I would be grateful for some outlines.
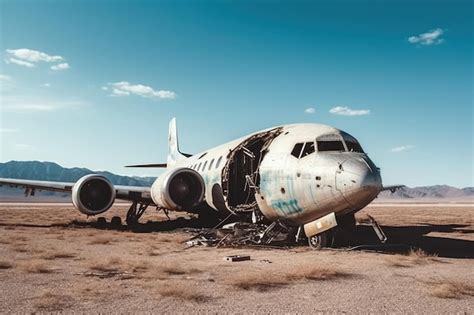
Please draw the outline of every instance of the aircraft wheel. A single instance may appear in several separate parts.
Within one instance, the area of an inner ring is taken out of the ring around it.
[[[323,233],[310,237],[308,237],[308,243],[311,248],[315,250],[318,250],[328,246],[328,236],[326,232],[323,232]]]
[[[120,227],[122,226],[122,222],[120,217],[116,216],[112,217],[111,221],[111,225],[114,227]]]

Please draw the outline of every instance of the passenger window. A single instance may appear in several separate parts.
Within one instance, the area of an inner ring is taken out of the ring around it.
[[[212,159],[209,165],[209,169],[210,171],[212,167],[214,162],[214,159]]]
[[[202,170],[204,172],[206,169],[207,161],[207,159],[204,163]]]
[[[202,162],[198,164],[197,170],[199,173],[200,169]]]
[[[301,151],[303,147],[303,144],[305,143],[296,143],[291,153],[294,157],[299,158],[300,156]]]
[[[219,159],[218,159],[216,164],[216,168],[219,168],[220,162],[221,164],[222,157],[223,156],[219,157]]]
[[[342,141],[324,141],[318,140],[317,143],[318,150],[319,152],[328,151],[345,151],[345,149]]]
[[[306,142],[306,143],[303,150],[301,154],[301,157],[304,157],[315,152],[314,142]]]

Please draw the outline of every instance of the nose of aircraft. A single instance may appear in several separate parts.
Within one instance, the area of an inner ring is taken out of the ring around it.
[[[382,185],[380,173],[376,166],[366,157],[353,157],[340,163],[339,169],[336,173],[336,184],[337,188],[342,194],[348,203],[357,208],[362,208],[374,199],[382,189]]]

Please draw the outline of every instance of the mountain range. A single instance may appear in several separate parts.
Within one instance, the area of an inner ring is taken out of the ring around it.
[[[119,185],[142,186],[151,186],[156,177],[134,177],[117,175],[106,171],[95,171],[85,168],[65,168],[53,162],[27,161],[11,161],[4,163],[0,163],[0,177],[37,180],[69,182],[74,182],[83,176],[94,173],[103,175],[109,179],[114,184]],[[409,187],[404,187],[399,189],[393,193],[389,191],[385,191],[380,194],[376,201],[391,200],[396,201],[431,200],[450,199],[470,201],[474,201],[474,187],[458,188],[446,185],[433,185],[435,186]],[[42,191],[26,200],[21,189],[2,186],[0,189],[0,201],[13,200],[23,200],[27,201],[44,200],[69,200],[69,194]]]

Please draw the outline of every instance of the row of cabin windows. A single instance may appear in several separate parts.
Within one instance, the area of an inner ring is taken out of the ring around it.
[[[207,169],[206,168],[208,161],[206,160],[203,165],[203,162],[197,163],[189,167],[199,172],[203,172]],[[216,169],[219,168],[220,164],[222,160],[222,156],[218,158],[216,163],[215,166]],[[213,158],[210,162],[207,170],[211,170],[214,164],[215,159]],[[201,167],[202,165],[202,169]]]
[[[335,151],[342,152],[346,151],[343,142],[339,140],[326,140],[322,141],[318,140],[317,142],[317,148],[318,152],[331,151]],[[291,155],[297,158],[301,158],[311,154],[315,152],[315,144],[311,141],[312,142],[301,143],[297,143],[293,148]],[[364,153],[363,149],[358,142],[352,141],[346,141],[347,150],[350,152],[355,152]]]

